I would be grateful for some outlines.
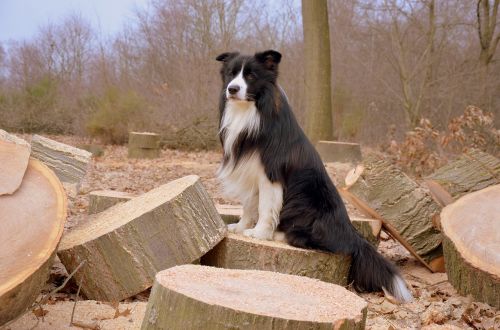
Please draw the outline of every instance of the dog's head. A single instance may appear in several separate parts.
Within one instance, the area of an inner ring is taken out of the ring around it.
[[[221,73],[223,84],[223,88],[226,98],[230,102],[251,102],[256,100],[263,91],[276,84],[278,73],[278,65],[281,59],[281,54],[273,49],[257,53],[253,56],[240,55],[238,52],[229,52],[221,54],[215,60],[223,62]]]

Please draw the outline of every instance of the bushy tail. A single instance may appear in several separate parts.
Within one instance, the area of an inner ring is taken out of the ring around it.
[[[352,263],[349,276],[354,288],[358,291],[364,291],[368,292],[377,291],[383,291],[390,294],[401,302],[408,302],[413,300],[412,294],[408,289],[404,281],[395,266],[378,253],[374,247],[364,239],[359,239],[352,254]]]

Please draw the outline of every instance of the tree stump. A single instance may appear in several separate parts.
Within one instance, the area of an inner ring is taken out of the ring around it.
[[[217,212],[211,200],[197,176],[187,176],[156,188],[127,202],[113,206],[102,212],[92,216],[64,236],[57,254],[69,272],[73,271],[84,259],[86,262],[74,277],[78,284],[83,277],[82,293],[90,299],[109,301],[119,301],[136,294],[150,287],[157,272],[175,265],[190,263],[201,257],[223,239],[226,233],[226,227]]]
[[[424,261],[429,263],[436,262],[442,259],[441,235],[432,222],[433,217],[438,216],[441,208],[432,198],[426,189],[420,186],[394,166],[382,159],[372,157],[366,160],[362,172],[358,171],[356,180],[348,179],[352,183],[348,191],[366,203],[394,227]]]
[[[159,157],[160,153],[160,146],[159,148],[160,137],[157,133],[144,132],[129,132],[128,151],[128,158],[155,158]]]
[[[88,151],[76,148],[38,135],[34,135],[31,140],[32,154],[33,157],[39,159],[52,169],[62,182],[74,187],[74,190],[78,191],[82,180],[86,173],[92,154]]]
[[[361,151],[360,144],[356,143],[343,142],[331,141],[318,141],[316,145],[316,149],[320,155],[323,162],[333,162],[356,163],[362,161],[362,156]]]
[[[264,271],[240,270],[233,270],[191,265],[184,265],[165,270],[157,274],[141,329],[205,329],[260,329],[364,329],[366,320],[367,304],[363,299],[340,286],[303,277]]]
[[[56,175],[46,166],[37,160],[31,158],[21,185],[13,195],[0,195],[0,222],[2,226],[0,233],[0,241],[2,245],[0,252],[0,325],[17,317],[32,305],[47,280],[59,241],[63,232],[66,215],[66,198],[64,190]]]
[[[492,185],[500,184],[500,160],[489,154],[476,149],[471,149],[458,158],[439,169],[427,178],[433,180],[443,187],[455,199],[472,192],[480,190]]]
[[[103,211],[116,204],[128,201],[134,197],[132,194],[125,192],[109,190],[100,190],[98,191],[94,191],[89,193],[89,201],[88,214],[95,214]]]
[[[479,191],[466,195],[444,208],[441,214],[441,223],[444,240],[444,253],[448,278],[451,284],[463,295],[471,295],[479,300],[500,309],[500,185],[495,185]]]
[[[212,266],[221,268],[262,270],[273,271],[286,274],[306,276],[324,281],[341,285],[347,285],[347,279],[351,263],[350,256],[297,248],[289,245],[283,242],[258,240],[231,233],[228,233],[226,237],[213,249],[200,259],[202,265]]]
[[[31,149],[30,145],[25,141],[0,129],[0,195],[11,194],[15,192],[20,186],[27,168],[29,160]]]
[[[354,226],[362,236],[374,245],[378,247],[382,224],[380,220],[374,219],[365,218],[354,216],[350,216],[351,221]],[[238,222],[242,214],[242,205],[233,205],[217,204],[216,207],[221,217],[226,224],[230,224]]]

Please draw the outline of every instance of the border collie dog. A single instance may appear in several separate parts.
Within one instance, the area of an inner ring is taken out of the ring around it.
[[[357,291],[383,291],[389,293],[402,302],[410,301],[413,297],[394,265],[384,258],[352,226],[345,207],[318,154],[296,121],[284,92],[277,83],[278,69],[282,54],[271,49],[251,56],[242,55],[237,52],[223,53],[215,59],[222,62],[221,72],[223,83],[220,96],[220,138],[223,148],[223,159],[218,174],[226,196],[242,200],[243,213],[239,223],[229,225],[229,231],[264,240],[283,238],[291,245],[302,248],[315,249],[351,255],[352,261],[349,278]]]

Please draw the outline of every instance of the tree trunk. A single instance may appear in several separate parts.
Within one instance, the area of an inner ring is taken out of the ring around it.
[[[66,234],[61,242],[58,255],[68,272],[73,271],[84,259],[86,262],[74,277],[78,284],[83,277],[82,293],[90,299],[109,301],[119,301],[136,294],[150,287],[158,271],[177,265],[195,261],[211,249],[225,237],[226,227],[217,212],[210,198],[201,184],[197,176],[187,176],[156,188],[127,202],[116,205],[92,217]]]
[[[363,299],[339,286],[299,276],[286,275],[273,272],[250,270],[233,270],[191,265],[185,265],[168,269],[157,274],[141,329],[169,329],[173,330],[196,329],[257,329],[261,330],[276,329],[364,329],[366,320],[367,304]]]
[[[304,35],[305,80],[306,131],[307,135],[314,144],[319,140],[332,140],[332,113],[331,90],[331,69],[329,28],[327,4],[327,0],[302,0],[302,12]]]
[[[85,150],[80,149],[52,140],[38,135],[34,135],[31,142],[32,150],[32,156],[40,160],[52,169],[62,182],[76,186],[75,187],[76,191],[78,190],[82,180],[86,173],[92,154]]]
[[[491,187],[466,195],[443,209],[441,216],[441,223],[444,240],[444,252],[448,277],[451,284],[463,295],[471,295],[479,300],[500,309],[500,256],[498,252],[498,244],[500,240],[500,184]]]
[[[289,245],[283,242],[257,240],[248,238],[244,236],[229,233],[225,239],[209,252],[201,258],[201,264],[210,266],[233,269],[245,269],[264,270],[277,272],[285,274],[298,275],[314,278],[327,282],[338,284],[343,286],[347,285],[347,279],[351,261],[350,257],[345,255],[329,253],[311,250],[300,249]]]
[[[436,182],[449,192],[454,199],[456,199],[464,195],[496,184],[500,184],[500,160],[489,154],[476,149],[471,149],[458,158],[439,169],[427,178]]]
[[[66,218],[66,197],[63,187],[54,173],[46,166],[37,160],[30,159],[27,169],[20,187],[14,194],[0,196],[0,222],[2,226],[0,233],[0,241],[2,245],[0,252],[0,326],[8,321],[17,317],[33,304],[47,280],[59,241],[62,235]]]
[[[365,161],[362,173],[358,173],[358,179],[347,189],[350,193],[365,202],[391,225],[396,229],[398,233],[402,236],[425,262],[429,263],[433,260],[442,256],[441,237],[440,232],[433,227],[432,218],[438,215],[441,208],[432,198],[428,192],[394,166],[382,159],[371,157]]]

